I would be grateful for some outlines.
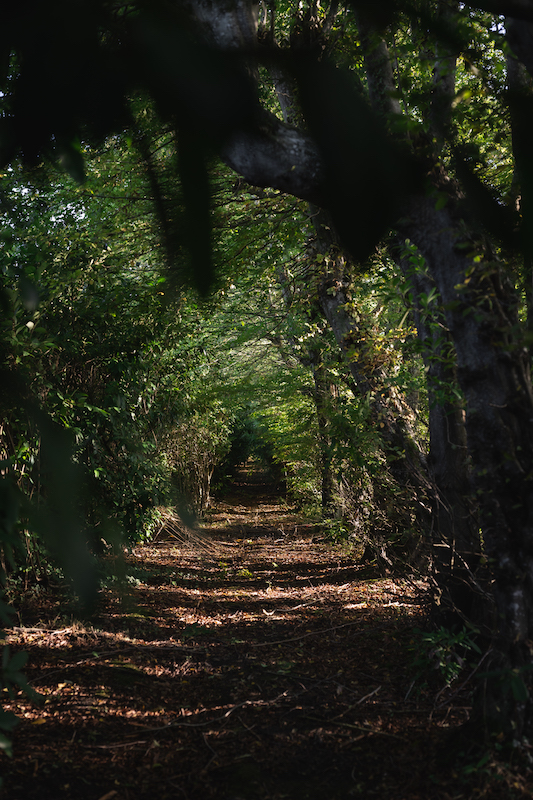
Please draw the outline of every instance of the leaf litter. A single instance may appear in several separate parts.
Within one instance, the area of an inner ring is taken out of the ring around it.
[[[450,761],[459,730],[470,714],[471,686],[444,689],[437,679],[418,685],[413,665],[414,630],[425,624],[425,582],[411,578],[378,575],[371,565],[357,564],[347,549],[325,542],[318,526],[307,523],[266,484],[242,481],[211,510],[207,522],[191,536],[170,514],[154,542],[136,547],[126,558],[129,578],[119,588],[102,588],[98,610],[90,621],[65,620],[64,601],[50,592],[22,604],[20,624],[7,633],[11,648],[28,650],[27,678],[43,699],[38,706],[20,695],[4,706],[22,718],[14,733],[14,758],[3,758],[4,796],[14,800],[138,800],[142,798],[205,800],[315,800],[359,797],[397,800],[530,797],[528,772],[487,759],[475,767],[459,753]]]

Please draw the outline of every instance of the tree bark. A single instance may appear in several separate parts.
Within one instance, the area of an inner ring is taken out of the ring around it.
[[[241,128],[232,132],[223,144],[220,155],[225,162],[252,185],[262,187],[269,186],[312,202],[318,201],[322,197],[324,179],[322,162],[319,151],[312,138],[296,128],[282,121],[258,105],[255,117],[246,128]],[[244,51],[250,64],[257,49],[257,6],[250,0],[228,0],[224,2],[213,0],[183,0],[183,5],[208,43],[225,52]]]
[[[521,233],[521,243],[523,255],[523,285],[527,307],[527,326],[530,348],[533,343],[533,162],[531,155],[530,134],[533,123],[533,80],[523,64],[508,54],[507,62],[508,102],[511,116],[513,153],[515,162],[513,181],[515,195],[512,199],[522,218]]]
[[[356,15],[361,43],[365,56],[366,71],[370,104],[375,111],[383,116],[401,114],[401,108],[400,103],[396,96],[397,87],[394,77],[388,46],[380,34],[376,31],[371,17],[369,17],[364,8],[357,11]]]
[[[503,270],[488,246],[483,246],[467,233],[455,198],[451,198],[445,208],[436,210],[434,197],[413,199],[401,232],[416,245],[427,261],[444,305],[447,326],[453,339],[457,355],[458,379],[466,400],[466,425],[469,452],[472,460],[474,489],[480,501],[480,526],[482,531],[484,554],[491,571],[498,623],[495,658],[501,671],[487,691],[486,719],[489,725],[506,728],[516,736],[522,733],[527,717],[525,701],[514,706],[512,681],[516,682],[515,694],[526,697],[526,686],[531,677],[523,671],[532,664],[529,643],[533,637],[533,403],[527,353],[516,338],[518,327],[516,299]]]
[[[514,53],[517,57],[525,66],[531,75],[533,75],[533,22],[529,22],[519,19],[513,18],[511,14],[505,21],[507,36],[510,45]]]

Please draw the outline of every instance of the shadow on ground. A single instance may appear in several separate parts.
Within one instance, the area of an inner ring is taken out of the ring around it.
[[[10,645],[30,651],[27,676],[44,700],[38,707],[17,696],[10,706],[22,719],[14,734],[14,758],[3,762],[4,796],[10,800],[166,800],[342,800],[353,797],[393,800],[530,797],[527,773],[487,760],[477,769],[468,754],[457,754],[457,734],[470,712],[469,686],[445,688],[438,678],[418,678],[413,663],[417,626],[423,622],[423,583],[374,575],[354,563],[349,553],[316,540],[306,523],[260,482],[241,485],[213,511],[203,533],[210,543],[209,552],[190,550],[170,538],[137,549],[128,558],[129,576],[119,589],[103,588],[97,613],[91,621],[77,622],[67,617],[60,598],[47,595],[22,608],[22,624],[10,632]]]

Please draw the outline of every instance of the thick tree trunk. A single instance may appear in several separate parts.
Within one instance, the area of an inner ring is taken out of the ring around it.
[[[533,403],[527,359],[516,340],[518,321],[515,298],[503,277],[504,273],[488,246],[481,246],[479,234],[466,234],[470,223],[459,210],[457,192],[442,170],[436,167],[433,177],[433,188],[407,205],[399,229],[422,253],[444,305],[447,326],[457,353],[458,380],[466,401],[466,426],[468,447],[473,469],[473,486],[480,503],[480,522],[485,556],[492,570],[497,626],[492,672],[497,676],[487,680],[476,710],[487,726],[519,737],[531,715],[526,684],[530,682],[531,654],[529,648],[533,627]],[[436,141],[444,134],[446,126],[446,105],[452,94],[451,81],[441,80],[436,86],[432,117]],[[381,75],[374,78],[381,86],[386,84],[390,71],[384,60],[374,65],[367,55],[367,69],[381,69]],[[382,94],[378,112],[395,113],[392,104],[386,107],[387,94]],[[437,429],[446,420],[434,414],[432,420]],[[449,445],[444,442],[445,465],[450,462]],[[442,444],[442,436],[433,435],[433,445]],[[437,210],[437,198],[446,200],[444,208]],[[445,482],[447,469],[436,476]],[[454,595],[460,587],[453,585]]]
[[[399,257],[398,263],[412,290],[413,311],[427,378],[430,444],[429,467],[434,486],[433,503],[433,573],[436,584],[436,617],[450,626],[455,623],[473,620],[473,605],[484,593],[476,578],[481,546],[467,448],[464,405],[457,395],[456,355],[444,316],[441,299],[427,270],[427,266],[411,248],[411,257]],[[453,100],[455,96],[456,55],[445,42],[436,42],[431,100],[429,114],[430,129],[438,159],[449,131]],[[453,26],[458,9],[457,1],[438,4],[437,13],[444,23]]]
[[[511,16],[506,18],[505,23],[507,34],[507,38],[513,51],[520,61],[524,64],[531,75],[533,76],[533,22],[527,22],[521,19],[512,18],[512,11]],[[530,5],[533,11],[533,4]]]
[[[508,727],[515,736],[521,735],[526,719],[526,684],[530,682],[531,655],[529,645],[533,637],[533,401],[527,354],[516,339],[518,327],[516,299],[493,253],[465,234],[464,220],[458,212],[455,199],[451,196],[446,208],[436,210],[434,197],[416,198],[411,204],[408,217],[400,229],[424,255],[444,305],[446,321],[457,352],[458,379],[466,400],[466,424],[469,452],[472,460],[474,488],[480,501],[480,523],[483,539],[484,556],[491,570],[498,625],[495,646],[495,660],[500,671],[487,690],[486,720],[499,728]],[[525,702],[515,703],[514,696],[522,697]]]

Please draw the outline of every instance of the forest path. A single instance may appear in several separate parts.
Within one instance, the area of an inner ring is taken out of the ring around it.
[[[129,573],[121,599],[114,588],[103,589],[98,615],[89,623],[71,622],[58,599],[36,601],[23,612],[22,625],[10,632],[10,642],[29,651],[28,678],[45,699],[38,707],[19,697],[10,706],[23,720],[14,733],[14,759],[2,762],[6,799],[19,800],[128,800],[185,798],[191,800],[344,800],[351,797],[409,800],[418,798],[511,797],[507,780],[487,787],[482,776],[479,794],[441,758],[450,734],[465,718],[464,697],[415,691],[411,630],[422,620],[416,587],[408,581],[381,578],[356,565],[346,551],[317,540],[317,532],[283,504],[267,484],[245,478],[216,506],[203,530],[203,547],[188,547],[171,535],[136,549],[127,557]]]

